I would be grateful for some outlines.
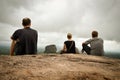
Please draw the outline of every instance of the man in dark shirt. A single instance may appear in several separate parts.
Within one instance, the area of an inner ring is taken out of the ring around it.
[[[11,38],[12,40],[11,46],[10,55],[14,55],[14,51],[16,55],[32,54],[36,54],[37,52],[37,42],[38,34],[36,30],[30,28],[31,24],[31,20],[28,18],[24,18],[23,17],[22,24],[24,28],[23,29],[19,29],[14,32]]]

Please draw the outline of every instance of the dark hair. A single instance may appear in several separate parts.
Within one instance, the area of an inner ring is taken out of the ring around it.
[[[23,26],[26,26],[31,24],[31,20],[28,18],[23,18],[22,23]]]
[[[72,38],[72,34],[70,33],[68,33],[67,36],[68,39],[71,39]]]
[[[98,37],[98,32],[96,31],[92,31],[92,37]]]

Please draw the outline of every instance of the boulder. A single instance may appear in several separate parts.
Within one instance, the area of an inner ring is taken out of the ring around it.
[[[56,45],[47,45],[45,48],[44,54],[45,53],[56,53],[57,50]]]

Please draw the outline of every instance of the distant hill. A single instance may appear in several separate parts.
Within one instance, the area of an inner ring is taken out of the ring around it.
[[[105,56],[112,58],[115,58],[120,59],[120,53],[116,52],[107,52],[106,51]]]
[[[0,54],[4,55],[8,55],[10,51],[10,46],[4,45],[0,45]],[[120,59],[120,53],[114,52],[105,52],[105,56],[112,58],[115,58]],[[38,54],[42,53],[43,55],[45,48],[39,47],[38,50]],[[61,47],[57,46],[57,51],[58,49],[57,53],[61,53],[59,52],[61,49]],[[53,52],[53,54],[54,54],[54,53]]]
[[[10,51],[10,46],[0,45],[0,54],[8,55]]]

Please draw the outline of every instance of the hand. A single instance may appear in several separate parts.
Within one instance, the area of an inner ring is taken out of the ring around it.
[[[10,53],[10,56],[14,56],[14,53]]]
[[[83,41],[82,46],[86,44],[84,43]]]

